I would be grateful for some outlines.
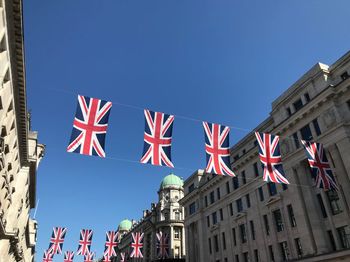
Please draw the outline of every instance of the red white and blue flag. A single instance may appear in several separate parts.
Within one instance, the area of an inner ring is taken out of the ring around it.
[[[169,257],[169,239],[168,234],[164,233],[160,231],[159,233],[156,233],[157,239],[157,243],[156,248],[157,246],[157,252],[158,258],[164,259]]]
[[[49,252],[51,251],[49,250],[45,251],[44,252],[43,258],[42,262],[52,262],[53,260],[53,254]]]
[[[230,169],[229,137],[230,128],[219,124],[215,124],[207,122],[203,122],[204,131],[205,135],[205,142],[206,160],[207,164],[206,168],[206,172],[210,173],[214,173],[218,175],[222,175],[235,176],[234,172]]]
[[[259,156],[264,168],[263,180],[272,182],[277,183],[289,184],[289,181],[284,177],[285,175],[282,164],[282,160],[279,145],[279,136],[273,135],[267,133],[263,133],[255,132],[259,147]]]
[[[84,262],[95,262],[93,261],[94,259],[95,253],[93,252],[88,251],[84,257]]]
[[[50,242],[48,250],[52,255],[59,254],[61,254],[65,236],[66,234],[67,229],[62,227],[54,227],[53,229],[52,236],[50,240]]]
[[[64,254],[64,262],[73,262],[74,256],[74,252],[72,251],[66,251]]]
[[[132,250],[130,256],[130,258],[143,258],[142,250],[143,246],[143,241],[144,233],[143,233],[135,232],[137,233],[132,233],[132,240],[133,238],[131,245]]]
[[[77,255],[81,255],[85,256],[86,254],[90,254],[91,245],[92,243],[93,231],[88,229],[84,229],[80,231],[80,237],[79,244],[78,248]]]
[[[117,238],[118,240],[118,232],[116,231],[110,231],[106,232],[106,241],[105,245],[104,258],[103,262],[110,262],[112,256],[117,256],[115,248],[117,247],[118,243]]]
[[[105,157],[105,140],[107,129],[110,110],[112,106],[111,102],[89,97],[78,95],[78,104],[73,124],[73,128],[69,144],[67,148],[67,152],[72,152],[87,155],[93,155],[101,157]]]
[[[140,161],[142,163],[148,163],[154,165],[166,166],[171,167],[175,167],[171,161],[171,154],[172,132],[173,124],[174,120],[174,116],[166,114],[159,112],[155,112],[144,109],[145,120],[144,147],[142,157]]]
[[[322,144],[314,142],[310,142],[302,140],[302,143],[305,149],[309,164],[312,174],[315,179],[317,187],[322,188],[326,191],[331,190],[337,190],[338,188],[334,178],[332,170],[327,158],[326,153]]]

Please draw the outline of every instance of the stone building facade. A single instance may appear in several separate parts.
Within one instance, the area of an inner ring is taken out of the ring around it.
[[[156,246],[156,234],[160,231],[169,235],[169,258],[175,259],[171,261],[180,261],[185,255],[184,221],[184,212],[183,207],[179,204],[179,200],[184,196],[183,184],[183,180],[171,173],[162,180],[158,194],[158,203],[153,203],[150,210],[144,210],[142,219],[138,222],[134,221],[124,220],[119,224],[118,230],[121,235],[118,247],[118,253],[122,252],[130,255],[130,245],[132,241],[132,232],[139,232],[144,233],[143,246],[143,258],[135,258],[131,261],[143,261],[147,262],[159,260],[157,255]],[[119,261],[119,255],[114,261]]]
[[[280,135],[280,144],[284,169],[287,177],[291,184],[285,187],[280,184],[267,183],[262,180],[262,167],[259,161],[258,147],[253,130],[231,148],[231,162],[237,177],[215,176],[198,170],[187,179],[184,184],[185,196],[180,202],[185,209],[186,247],[187,262],[288,261],[350,261],[350,106],[350,51],[331,66],[319,63],[314,66],[272,103],[272,110],[269,117],[254,130]],[[315,186],[300,139],[316,141],[323,144],[340,189],[338,192],[325,192]]]
[[[29,217],[29,213],[36,203],[36,173],[37,167],[44,153],[44,146],[37,143],[37,133],[29,130],[29,115],[27,110],[26,99],[23,35],[22,14],[22,0],[0,0],[0,261],[8,262],[15,261],[33,261],[36,241],[37,222]]]

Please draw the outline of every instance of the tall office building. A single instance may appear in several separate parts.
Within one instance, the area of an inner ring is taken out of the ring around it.
[[[269,117],[260,124],[255,130],[279,135],[284,170],[291,185],[284,185],[264,182],[262,178],[262,167],[259,160],[258,145],[253,131],[231,148],[231,162],[237,176],[233,178],[225,176],[214,176],[198,170],[187,179],[184,184],[185,196],[180,202],[185,208],[186,252],[188,262],[267,261],[325,261],[350,260],[350,104],[350,51],[331,66],[319,63],[314,66],[272,103],[272,110]],[[316,187],[300,139],[316,141],[323,144],[339,187],[339,191],[325,191]]]

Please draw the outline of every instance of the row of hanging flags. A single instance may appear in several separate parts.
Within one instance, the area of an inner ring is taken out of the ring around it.
[[[106,234],[106,238],[105,247],[103,255],[103,262],[111,262],[113,257],[119,258],[118,262],[124,262],[131,258],[143,258],[143,241],[144,233],[136,232],[132,234],[132,241],[130,245],[131,252],[119,252],[117,256],[117,249],[119,242],[120,236],[118,231],[108,231]],[[80,237],[78,245],[78,249],[76,252],[72,251],[66,251],[64,254],[64,262],[73,262],[74,255],[80,255],[84,257],[84,262],[92,262],[95,256],[95,253],[91,251],[93,231],[89,229],[84,229],[80,231]],[[44,253],[43,258],[43,262],[52,262],[55,254],[62,254],[64,240],[66,235],[67,229],[62,227],[55,227],[53,230],[52,236],[50,240],[49,248]],[[165,259],[169,257],[169,235],[165,233],[161,232],[156,233],[156,241],[157,255],[159,259]]]
[[[105,139],[107,131],[109,114],[112,106],[112,102],[102,100],[85,96],[78,95],[78,103],[73,124],[73,129],[67,151],[87,155],[93,155],[101,157],[105,157]],[[154,165],[163,166],[174,167],[171,158],[172,130],[175,116],[159,112],[155,112],[145,109],[144,114],[145,119],[144,146],[143,152],[140,162]],[[222,125],[207,122],[203,122],[205,138],[206,166],[205,172],[220,175],[236,176],[230,166],[229,137],[230,128]],[[279,136],[266,133],[255,132],[259,147],[259,156],[263,166],[263,180],[277,183],[290,184],[284,173],[279,145]],[[302,140],[311,170],[316,182],[316,186],[325,190],[336,190],[337,186],[332,171],[322,144],[314,142],[310,142]]]

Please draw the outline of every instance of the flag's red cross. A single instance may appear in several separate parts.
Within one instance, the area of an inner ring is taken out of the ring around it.
[[[282,159],[280,153],[277,148],[279,141],[279,137],[277,136],[272,137],[272,135],[267,133],[261,133],[255,132],[258,143],[261,151],[259,155],[260,160],[264,166],[264,173],[263,178],[265,182],[270,180],[275,183],[282,183],[289,184],[289,181],[283,176]]]
[[[81,255],[84,255],[89,254],[89,249],[91,245],[92,241],[91,239],[92,237],[92,231],[90,230],[82,230],[81,233],[81,238],[79,241],[79,248],[77,253]]]
[[[60,254],[62,253],[61,246],[64,242],[65,232],[66,234],[66,228],[62,228],[58,227],[53,229],[53,235],[50,241],[51,244],[49,249],[50,253],[55,254]]]
[[[151,146],[148,149],[142,157],[140,163],[147,163],[150,159],[153,165],[162,165],[162,160],[166,166],[175,167],[171,161],[164,151],[162,147],[170,147],[171,145],[172,139],[171,135],[170,137],[166,136],[166,133],[171,126],[174,120],[174,116],[170,115],[163,124],[165,116],[164,113],[158,112],[154,112],[154,120],[149,110],[144,110],[146,122],[150,130],[150,134],[146,132],[144,134],[144,141]]]
[[[311,168],[315,168],[317,169],[316,174],[316,183],[317,187],[321,187],[321,185],[323,186],[324,190],[328,190],[332,188],[337,189],[337,186],[331,175],[328,174],[327,171],[331,174],[332,174],[331,167],[328,161],[324,151],[323,145],[315,142],[309,142],[302,140],[302,142],[306,150],[308,157],[308,161]]]
[[[131,244],[132,249],[133,249],[130,255],[130,257],[141,258],[143,258],[143,255],[141,249],[143,246],[142,239],[143,241],[143,233],[135,232],[137,233],[132,233],[133,242]]]
[[[45,251],[44,254],[43,258],[43,262],[51,262],[53,261],[52,258],[53,260],[52,256],[53,258],[53,253],[50,253],[49,249],[48,251]]]
[[[74,254],[74,252],[72,251],[66,251],[64,257],[64,262],[73,262]]]
[[[118,245],[117,240],[118,233],[114,231],[108,231],[106,234],[106,239],[104,257],[104,262],[109,262],[111,261],[111,257],[116,255],[115,247]]]
[[[68,153],[74,151],[77,147],[81,145],[81,154],[92,155],[92,149],[95,149],[96,153],[101,157],[105,157],[105,153],[96,136],[96,134],[106,134],[108,124],[103,124],[99,123],[102,118],[106,115],[112,106],[112,102],[108,102],[100,109],[101,100],[94,98],[90,98],[89,106],[86,102],[84,96],[79,95],[78,100],[83,117],[83,119],[75,118],[73,123],[73,127],[81,131],[78,137],[73,140],[69,145],[67,149]]]
[[[84,257],[84,262],[93,262],[94,256],[95,255],[94,252],[88,252]]]
[[[168,256],[168,250],[169,246],[168,241],[168,235],[161,232],[160,232],[158,233],[157,234],[157,238],[158,242],[157,244],[159,251],[159,257],[162,258],[167,258]]]
[[[206,172],[213,173],[220,175],[224,175],[235,176],[234,172],[230,169],[229,164],[229,158],[230,154],[229,149],[229,145],[225,146],[224,143],[228,140],[228,136],[230,131],[230,127],[224,127],[221,132],[221,125],[217,124],[211,124],[203,121],[203,125],[206,137],[209,143],[206,143],[205,146],[206,153],[209,155],[209,159],[207,163]]]

